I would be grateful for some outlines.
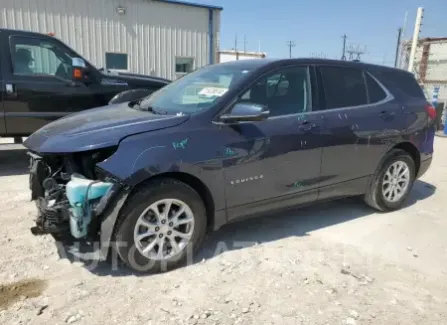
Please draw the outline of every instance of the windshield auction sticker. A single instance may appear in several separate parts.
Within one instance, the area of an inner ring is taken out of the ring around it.
[[[220,97],[224,95],[228,90],[228,88],[209,87],[205,87],[207,88],[203,88],[198,94],[202,96],[211,97]]]

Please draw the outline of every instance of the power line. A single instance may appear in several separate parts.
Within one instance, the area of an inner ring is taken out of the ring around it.
[[[238,49],[238,46],[241,42],[243,45],[243,52],[246,52],[246,48],[247,42],[248,44],[247,38],[245,34],[243,36],[243,41],[240,41],[239,42],[237,32],[235,35],[234,45],[234,49],[237,53]]]
[[[287,46],[289,47],[289,58],[292,58],[292,47],[295,47],[296,46],[295,42],[290,40],[290,41],[287,42]]]
[[[361,59],[361,55],[365,53],[366,49],[366,47],[362,50],[359,45],[354,46],[351,44],[346,52],[347,53],[349,54],[349,61],[356,60],[360,61]]]
[[[310,56],[311,58],[326,59],[328,57],[327,54],[326,54],[322,52],[312,52]]]
[[[235,35],[234,45],[234,49],[236,56],[236,60],[239,60],[239,55],[238,46],[240,42],[239,43],[237,32]],[[246,52],[246,46],[248,42],[245,34],[243,37],[242,45],[243,43],[243,52]]]

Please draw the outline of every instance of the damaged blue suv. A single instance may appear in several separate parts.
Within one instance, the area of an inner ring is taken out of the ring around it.
[[[252,216],[272,215],[276,212],[309,203],[351,196],[362,196],[367,204],[380,211],[390,211],[402,207],[410,192],[415,180],[426,172],[432,162],[435,112],[412,74],[402,70],[354,62],[308,59],[273,60],[262,59],[232,62],[208,66],[187,75],[141,100],[97,108],[68,116],[48,124],[29,137],[25,143],[31,157],[30,189],[39,209],[36,224],[32,229],[34,234],[50,233],[56,238],[100,243],[103,259],[114,251],[132,269],[140,271],[157,271],[174,268],[186,261],[189,252],[195,252],[200,246],[208,230],[216,230],[226,223]]]

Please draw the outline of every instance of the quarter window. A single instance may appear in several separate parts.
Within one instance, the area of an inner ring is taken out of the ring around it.
[[[267,106],[270,111],[270,116],[278,116],[305,112],[310,109],[310,90],[309,73],[307,67],[296,67],[281,70],[274,73],[263,78],[257,82],[245,93],[241,97],[240,102],[253,103]]]
[[[368,102],[365,81],[361,70],[351,68],[331,67],[321,67],[320,70],[322,74],[327,109],[364,105],[368,104]]]
[[[368,90],[369,103],[375,103],[380,101],[386,98],[387,95],[380,85],[367,73],[365,73],[365,74]]]

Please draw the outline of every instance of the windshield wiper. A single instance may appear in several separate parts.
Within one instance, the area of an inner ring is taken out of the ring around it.
[[[162,111],[154,110],[155,109],[151,106],[149,106],[141,107],[141,103],[143,102],[144,98],[140,99],[129,102],[128,106],[135,109],[139,109],[139,110],[151,112],[155,114],[161,114],[163,115],[168,113],[166,111]]]
[[[159,109],[155,110],[152,106],[147,106],[141,107],[142,101],[143,103],[144,98],[141,99],[128,102],[128,105],[130,108],[139,109],[139,110],[151,112],[155,114],[166,115],[168,114],[168,111],[158,110]]]
[[[141,103],[143,102],[144,98],[141,98],[141,99],[130,101],[128,105],[129,107],[138,109],[152,111],[152,108],[150,107],[147,109],[141,109]]]

